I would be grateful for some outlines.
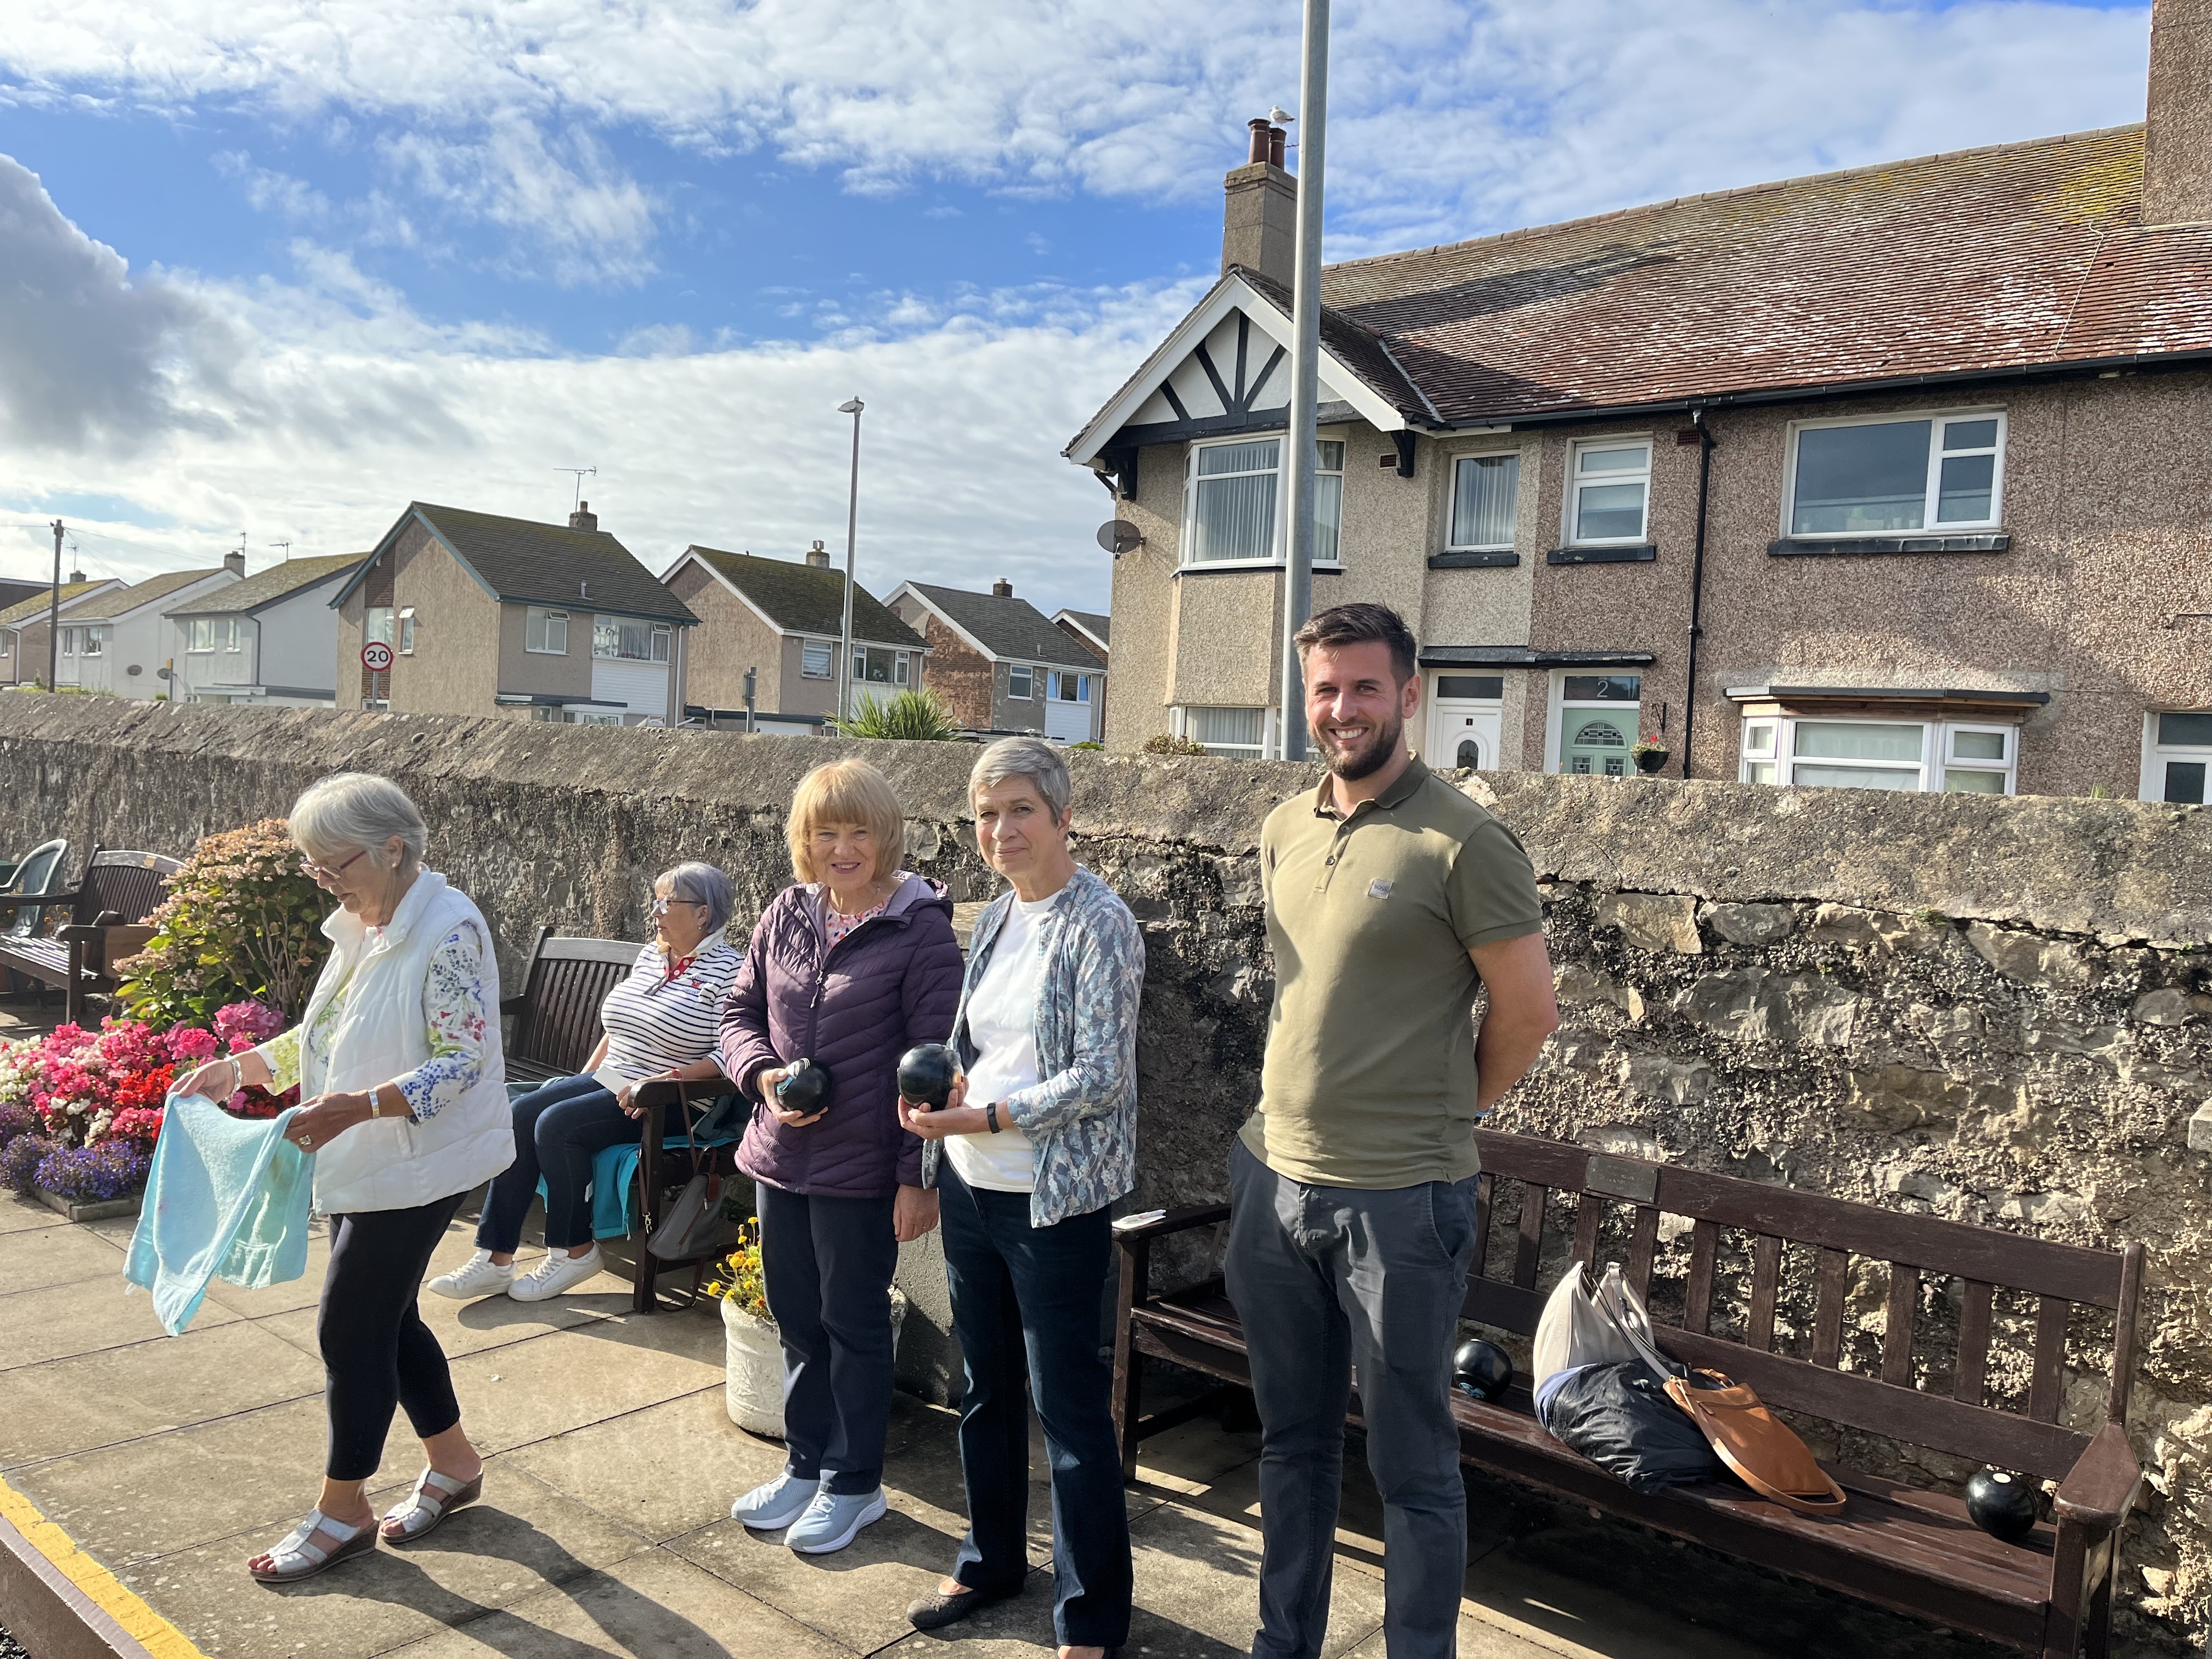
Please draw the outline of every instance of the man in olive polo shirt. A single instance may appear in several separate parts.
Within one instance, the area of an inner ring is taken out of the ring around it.
[[[1297,634],[1309,725],[1329,772],[1318,787],[1278,806],[1262,830],[1262,879],[1277,979],[1259,1105],[1231,1150],[1232,1215],[1226,1283],[1243,1321],[1262,1430],[1261,1624],[1252,1651],[1261,1659],[1317,1659],[1328,1623],[1346,1407],[1356,1365],[1371,1470],[1384,1503],[1388,1659],[1447,1659],[1453,1654],[1466,1555],[1465,1498],[1449,1399],[1450,1354],[1474,1246],[1474,1124],[1525,1072],[1559,1020],[1530,861],[1510,831],[1412,755],[1405,733],[1421,702],[1412,634],[1387,606],[1353,603],[1319,613]],[[1471,1016],[1479,988],[1489,999],[1479,1034]]]

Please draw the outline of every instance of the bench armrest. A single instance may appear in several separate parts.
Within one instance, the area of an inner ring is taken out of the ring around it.
[[[2118,1528],[2132,1506],[2142,1480],[2142,1468],[2121,1425],[2108,1422],[2098,1433],[2060,1485],[2052,1503],[2056,1517],[2100,1534]]]
[[[517,994],[502,999],[499,1006],[499,1014],[503,1017],[518,1015],[524,1012],[529,1002],[526,994]]]
[[[736,1091],[736,1085],[718,1073],[713,1077],[686,1081],[654,1080],[639,1085],[633,1096],[634,1103],[645,1107],[664,1107],[686,1100],[711,1100]]]
[[[43,894],[0,894],[0,913],[9,913],[22,908],[72,908],[82,896],[80,890]]]
[[[1112,1223],[1112,1232],[1117,1243],[1126,1245],[1228,1219],[1231,1207],[1224,1202],[1142,1212],[1124,1217]]]

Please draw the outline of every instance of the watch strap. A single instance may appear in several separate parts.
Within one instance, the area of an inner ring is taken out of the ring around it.
[[[997,1133],[1002,1129],[998,1118],[998,1104],[994,1102],[987,1103],[985,1109],[989,1133]]]

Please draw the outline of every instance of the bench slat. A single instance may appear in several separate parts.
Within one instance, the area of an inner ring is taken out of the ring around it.
[[[1605,1206],[1604,1200],[1585,1191],[1578,1200],[1574,1245],[1575,1259],[1588,1267],[1595,1266],[1599,1228]]]
[[[1533,1289],[1536,1280],[1540,1252],[1542,1222],[1547,1188],[1531,1182],[1524,1182],[1513,1283],[1524,1289]]]
[[[1784,1241],[1771,1235],[1761,1235],[1755,1242],[1753,1283],[1746,1340],[1747,1345],[1764,1352],[1772,1350]]]
[[[1828,1369],[1836,1369],[1840,1362],[1842,1322],[1848,1285],[1848,1252],[1825,1246],[1820,1250],[1815,1267],[1816,1307],[1810,1363]]]
[[[1655,1261],[1660,1218],[1659,1211],[1650,1206],[1640,1206],[1637,1212],[1632,1240],[1627,1277],[1638,1298],[1648,1299],[1650,1279]]]
[[[1910,1389],[1913,1382],[1913,1340],[1921,1275],[1917,1268],[1902,1262],[1893,1262],[1882,1346],[1881,1378],[1884,1382]]]
[[[2046,1295],[2038,1298],[2033,1367],[2028,1416],[2039,1423],[2054,1423],[2057,1419],[2063,1395],[2063,1370],[2065,1328],[2070,1310],[2065,1299]]]
[[[1983,1404],[1990,1334],[1994,1286],[1985,1281],[1966,1280],[1953,1393],[1955,1399],[1978,1406]]]
[[[1710,1330],[1711,1304],[1718,1243],[1719,1224],[1709,1219],[1698,1219],[1693,1224],[1692,1256],[1686,1288],[1685,1328],[1701,1336]]]

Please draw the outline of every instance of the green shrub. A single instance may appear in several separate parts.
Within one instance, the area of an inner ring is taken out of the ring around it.
[[[209,1022],[217,1009],[249,998],[267,1003],[292,1020],[300,1018],[330,945],[319,928],[331,901],[307,874],[282,819],[203,837],[179,872],[167,880],[169,896],[148,921],[157,931],[143,954],[121,965],[129,976],[118,993],[131,1014],[157,1027]]]
[[[1160,733],[1150,738],[1143,744],[1143,752],[1154,755],[1177,756],[1204,756],[1208,752],[1201,744],[1194,738]]]
[[[947,741],[957,739],[960,731],[949,711],[933,693],[915,689],[896,693],[886,702],[866,693],[859,698],[853,718],[833,724],[841,735],[854,738],[915,741]]]
[[[1085,750],[1103,751],[1106,746],[1096,740],[1084,740],[1070,745],[1072,750]]]

